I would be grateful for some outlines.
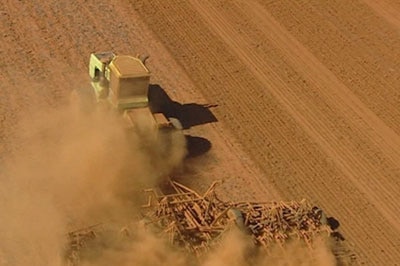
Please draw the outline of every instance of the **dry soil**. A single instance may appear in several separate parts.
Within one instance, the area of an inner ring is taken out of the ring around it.
[[[18,122],[44,107],[56,108],[65,104],[72,89],[89,86],[87,66],[89,53],[96,51],[113,51],[118,54],[148,53],[148,65],[153,74],[152,83],[157,84],[174,100],[182,104],[213,104],[211,110],[217,121],[190,127],[185,133],[207,139],[212,147],[206,154],[186,160],[178,176],[181,181],[202,191],[214,180],[225,180],[220,189],[221,197],[238,200],[310,199],[339,221],[342,234],[355,253],[358,263],[366,265],[399,265],[400,261],[400,122],[400,3],[388,0],[372,1],[313,0],[309,1],[218,0],[198,1],[132,0],[60,1],[56,0],[28,1],[5,0],[0,2],[0,142],[1,165],[7,161],[8,155],[23,147],[12,141]]]

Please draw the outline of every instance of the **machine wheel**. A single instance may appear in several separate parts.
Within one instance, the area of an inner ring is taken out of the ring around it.
[[[183,130],[183,127],[180,121],[179,120],[179,119],[173,117],[169,117],[168,119],[174,127],[175,129],[179,130]]]

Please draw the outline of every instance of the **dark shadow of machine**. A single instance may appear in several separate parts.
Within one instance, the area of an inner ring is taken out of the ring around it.
[[[159,85],[155,84],[151,84],[149,87],[148,96],[151,110],[155,113],[159,112],[163,113],[167,117],[172,117],[176,118],[181,122],[183,129],[188,129],[194,126],[210,123],[218,121],[209,108],[216,107],[216,105],[202,104],[193,103],[183,104],[172,100],[165,91]]]

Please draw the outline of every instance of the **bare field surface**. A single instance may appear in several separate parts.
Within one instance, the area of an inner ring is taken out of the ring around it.
[[[393,1],[260,1],[216,1],[112,0],[80,1],[0,1],[0,8],[0,82],[0,167],[16,162],[13,156],[23,153],[25,144],[33,149],[31,144],[17,142],[15,136],[24,131],[25,137],[35,126],[47,124],[30,121],[33,115],[67,105],[70,92],[76,87],[90,87],[87,71],[88,55],[95,51],[113,51],[118,54],[146,53],[151,56],[147,64],[152,72],[152,83],[159,85],[171,99],[183,105],[198,104],[213,104],[210,110],[218,121],[189,127],[185,134],[204,138],[212,144],[207,153],[186,160],[176,175],[180,181],[203,192],[215,180],[225,180],[218,191],[223,198],[235,200],[297,200],[305,198],[315,203],[340,222],[340,230],[357,258],[357,265],[399,265],[400,261],[400,128],[400,6]],[[71,119],[64,125],[58,120],[69,115],[56,113],[54,117],[45,116],[50,124],[65,129],[69,125],[82,127],[82,122]],[[0,183],[3,187],[0,204],[8,201],[7,185],[15,177],[4,175],[0,168]],[[45,164],[29,172],[33,180],[47,169]],[[61,131],[54,131],[42,144],[46,147]],[[60,163],[61,170],[52,166],[48,172],[56,175],[58,171],[66,171],[68,167]],[[79,143],[69,137],[67,143],[79,150]],[[38,154],[50,159],[54,153],[41,150]],[[107,160],[102,157],[95,167],[105,167]],[[13,186],[15,204],[21,191]],[[5,248],[0,243],[0,266]],[[27,119],[31,122],[29,127],[19,124]],[[21,184],[35,182],[21,179]],[[79,161],[74,159],[70,167]]]

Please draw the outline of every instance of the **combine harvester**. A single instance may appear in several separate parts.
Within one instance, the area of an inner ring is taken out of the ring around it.
[[[218,199],[215,190],[217,183],[213,184],[203,196],[193,190],[174,181],[169,181],[169,193],[165,194],[159,193],[160,189],[153,188],[145,191],[148,195],[148,202],[142,208],[137,226],[141,224],[144,228],[162,236],[169,240],[172,245],[177,246],[199,258],[215,247],[221,244],[221,239],[226,232],[235,226],[245,234],[250,236],[256,246],[261,247],[267,250],[274,245],[284,246],[285,242],[291,239],[299,239],[312,249],[314,238],[319,235],[331,235],[333,232],[323,211],[317,207],[304,200],[287,202],[225,202]],[[148,96],[150,73],[144,63],[145,58],[126,56],[118,56],[110,52],[104,53],[94,53],[90,55],[89,73],[92,80],[92,95],[97,103],[105,104],[120,113],[127,123],[128,128],[139,130],[144,119],[148,121],[146,127],[150,127],[156,138],[160,131],[172,132],[182,130],[180,123],[176,118],[168,118],[161,113],[153,113],[150,108]],[[96,240],[106,226],[102,224],[74,231],[68,234],[70,244],[66,254],[69,265],[79,265],[81,251],[90,247]],[[119,232],[125,235],[129,235],[129,228],[120,228]]]

